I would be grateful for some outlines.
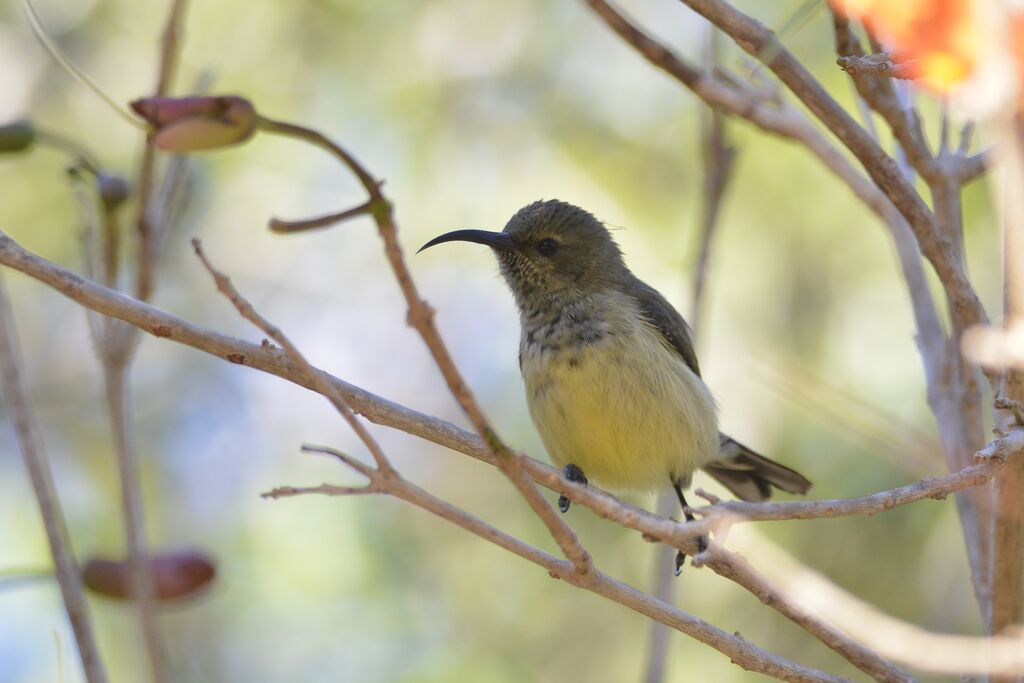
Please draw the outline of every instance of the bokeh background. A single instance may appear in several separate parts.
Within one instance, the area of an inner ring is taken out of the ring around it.
[[[301,442],[323,443],[367,456],[324,399],[274,378],[159,339],[145,338],[135,364],[133,384],[150,543],[157,548],[199,547],[217,558],[217,584],[204,596],[161,612],[176,681],[638,681],[645,662],[649,622],[626,609],[551,580],[545,572],[400,502],[382,498],[261,500],[259,493],[277,485],[356,481],[336,463],[298,454]],[[407,253],[443,230],[466,226],[499,229],[517,208],[538,198],[560,198],[586,207],[612,226],[633,270],[688,313],[701,198],[700,102],[625,46],[579,2],[550,0],[190,2],[177,92],[184,92],[207,70],[215,76],[213,91],[246,94],[266,115],[308,124],[340,139],[388,184]],[[818,497],[851,496],[899,485],[944,469],[927,408],[908,304],[887,232],[808,152],[737,122],[728,127],[740,154],[715,243],[699,346],[705,376],[720,402],[724,430],[811,477]],[[214,262],[321,367],[389,399],[465,424],[418,338],[404,323],[404,308],[369,220],[287,238],[266,232],[267,217],[299,218],[361,202],[358,187],[322,152],[293,142],[261,135],[242,147],[198,158],[196,192],[166,248],[155,304],[223,332],[258,341],[261,337],[218,295],[188,249],[188,237],[200,236]],[[765,537],[890,614],[939,630],[977,634],[980,628],[953,503],[920,503],[878,517],[760,525],[735,531],[732,540],[758,564],[756,539]],[[117,479],[99,369],[82,310],[50,289],[13,274],[8,277],[26,357],[27,374],[79,558],[122,552]],[[519,323],[512,303],[485,249],[455,245],[408,258],[457,360],[503,436],[538,458],[545,454],[526,412],[516,361]],[[12,0],[0,6],[0,121],[24,117],[80,140],[107,166],[129,174],[138,160],[140,136],[47,57]],[[121,103],[151,91],[165,3],[119,0],[36,0],[45,24],[75,61]],[[0,160],[0,226],[30,250],[80,269],[79,220],[61,154],[43,150]],[[373,430],[408,479],[545,548],[553,545],[512,487],[490,467],[399,432]],[[73,641],[53,582],[0,583],[0,682],[81,681]],[[734,585],[707,571],[687,571],[677,584],[676,604],[781,655],[840,674],[856,674],[831,652]],[[42,527],[12,431],[0,428],[0,574],[50,565]],[[636,586],[651,586],[655,548],[576,507],[569,514],[601,567]],[[134,612],[118,602],[91,600],[101,648],[115,681],[144,681],[144,660]],[[969,267],[990,310],[998,310],[998,245],[984,182],[965,191]],[[624,2],[625,9],[679,51],[699,60],[705,35],[701,19],[671,0]],[[840,101],[851,104],[849,85],[836,66],[825,12],[782,36]],[[671,637],[669,680],[757,680],[696,641]],[[737,3],[777,29],[804,3],[743,1]],[[742,72],[751,68],[729,47],[723,63]],[[933,129],[934,102],[922,102]]]

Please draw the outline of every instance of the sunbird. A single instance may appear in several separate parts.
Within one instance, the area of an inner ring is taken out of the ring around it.
[[[626,265],[621,252],[608,229],[588,211],[560,200],[537,201],[517,211],[501,232],[458,230],[435,237],[419,250],[455,240],[490,246],[517,304],[521,325],[519,360],[530,415],[550,457],[568,480],[585,484],[592,481],[608,490],[650,492],[670,484],[677,495],[686,521],[695,519],[684,495],[697,468],[704,470],[743,501],[763,501],[770,497],[774,487],[793,494],[805,494],[812,483],[799,473],[757,453],[718,431],[718,405],[701,375],[688,324],[661,294],[635,276]],[[569,509],[569,500],[561,495],[558,505],[563,513]],[[677,554],[675,567],[677,576],[686,556]],[[707,546],[702,537],[697,543],[702,550]]]

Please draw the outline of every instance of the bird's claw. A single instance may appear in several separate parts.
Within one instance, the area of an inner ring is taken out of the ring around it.
[[[588,484],[588,480],[581,469],[576,464],[568,464],[563,469],[563,475],[568,481],[583,484],[585,487]],[[570,499],[564,495],[560,495],[558,499],[558,507],[561,512],[565,513],[569,510],[571,503]]]

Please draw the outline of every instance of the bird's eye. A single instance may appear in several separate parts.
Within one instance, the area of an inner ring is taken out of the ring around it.
[[[559,248],[559,244],[554,238],[543,238],[537,244],[537,250],[542,256],[549,257],[555,254]]]

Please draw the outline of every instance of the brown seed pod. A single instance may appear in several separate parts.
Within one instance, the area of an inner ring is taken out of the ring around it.
[[[196,550],[181,550],[153,555],[148,559],[153,579],[155,598],[159,601],[169,601],[193,596],[201,592],[214,579],[216,572],[214,562],[206,555]],[[93,592],[112,598],[126,600],[132,599],[132,585],[130,563],[125,559],[92,558],[86,562],[82,570],[83,583]]]

